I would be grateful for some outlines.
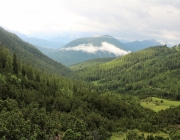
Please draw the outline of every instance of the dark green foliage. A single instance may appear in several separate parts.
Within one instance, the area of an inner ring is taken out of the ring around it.
[[[173,132],[172,130],[170,134],[171,140],[179,140],[180,138],[180,131],[178,129],[180,128],[176,129],[178,128],[174,129]]]
[[[12,67],[17,66],[12,63],[18,62],[18,71],[6,72],[6,64],[1,68],[0,81],[0,132],[0,137],[7,139],[48,139],[61,137],[63,139],[77,139],[81,140],[88,139],[105,139],[111,136],[113,131],[117,131],[119,126],[124,128],[125,131],[130,126],[128,125],[124,126],[119,123],[122,118],[123,119],[131,117],[136,120],[141,119],[145,116],[148,111],[137,104],[127,102],[120,98],[104,94],[100,94],[95,91],[95,87],[87,83],[80,81],[76,81],[63,77],[46,73],[35,68],[30,65],[27,65],[20,61],[17,62],[17,55],[11,56],[8,52],[5,56],[1,56],[1,60],[6,62],[8,58],[15,61],[11,63]],[[0,53],[4,52],[5,48],[1,47]]]
[[[18,65],[16,55],[14,52],[13,57],[13,72],[16,74],[18,74],[19,69],[18,71]]]
[[[70,67],[72,70],[77,71],[81,69],[82,69],[94,66],[108,62],[116,58],[112,57],[109,57],[111,58],[98,58],[89,60],[81,63],[75,64]]]
[[[130,130],[132,131],[128,131],[126,135],[126,140],[145,140],[144,135],[137,134],[139,133],[138,130]]]

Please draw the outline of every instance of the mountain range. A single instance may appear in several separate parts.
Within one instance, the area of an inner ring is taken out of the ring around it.
[[[100,58],[119,57],[125,55],[131,52],[137,51],[148,47],[153,46],[161,45],[160,43],[154,40],[150,40],[138,41],[126,43],[122,43],[118,40],[108,35],[103,35],[105,36],[94,37],[84,38],[80,38],[72,41],[63,47],[56,49],[53,50],[49,48],[46,48],[38,47],[40,50],[51,58],[67,66],[74,65],[74,64],[82,62],[96,58]]]
[[[124,43],[132,52],[144,49],[149,47],[154,46],[162,45],[162,44],[153,39],[150,40],[136,41]]]
[[[16,33],[21,39],[34,45],[43,53],[53,59],[67,66],[69,66],[82,62],[96,58],[101,58],[118,57],[127,54],[131,52],[137,51],[148,47],[153,46],[161,45],[160,43],[155,40],[150,40],[138,41],[122,43],[117,39],[111,36],[107,35],[105,35],[97,37],[93,37],[79,38],[67,43],[68,39],[65,39],[65,42],[62,42],[63,39],[60,39],[60,37],[54,38],[56,39],[47,40],[36,38],[31,38],[17,32]]]
[[[58,61],[65,65],[69,66],[74,64],[77,63],[92,59],[97,58],[116,57],[124,55],[130,53],[130,51],[125,50],[126,48],[127,47],[116,39],[110,36],[106,35],[102,36],[96,37],[83,38],[80,38],[73,41],[72,41],[63,47],[57,50],[54,50],[51,55],[48,55],[53,59]]]
[[[48,40],[34,37],[28,37],[27,35],[19,33],[20,32],[14,32],[17,36],[26,42],[27,42],[33,45],[38,47],[51,48],[58,48],[63,46],[68,43],[65,41],[59,40],[61,39],[57,40],[57,39],[52,40]]]

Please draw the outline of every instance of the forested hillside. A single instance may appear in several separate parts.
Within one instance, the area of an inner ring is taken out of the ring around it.
[[[102,64],[110,61],[116,58],[114,57],[115,58],[111,57],[109,58],[99,58],[93,59],[80,63],[73,65],[70,67],[72,70],[78,70],[90,67],[93,67],[91,66]]]
[[[81,81],[77,81],[47,73],[37,69],[30,65],[18,59],[20,57],[15,53],[11,54],[6,46],[0,45],[0,122],[0,138],[17,140],[22,139],[52,139],[75,140],[95,140],[93,139],[101,140],[105,140],[111,136],[113,132],[119,132],[117,131],[125,132],[129,130],[127,134],[127,139],[132,138],[132,133],[134,139],[144,138],[148,140],[153,139],[164,140],[167,138],[159,137],[154,137],[152,134],[147,137],[141,136],[137,133],[134,133],[134,129],[138,129],[141,131],[154,133],[158,131],[162,131],[170,135],[170,137],[174,140],[179,136],[177,129],[180,118],[179,117],[180,107],[173,108],[157,113],[150,110],[146,109],[139,105],[137,98],[128,95],[112,94],[108,93],[104,94],[100,94],[98,89],[92,85]]]
[[[99,87],[99,91],[104,92],[109,91],[113,91],[117,93],[126,93],[135,95],[152,96],[157,96],[167,98],[175,99],[180,100],[180,81],[179,83],[180,77],[180,55],[179,46],[171,48],[164,46],[158,46],[156,47],[152,47],[136,52],[127,55],[113,60],[109,62],[95,66],[82,69],[74,72],[74,78],[81,79],[93,83]]]
[[[69,73],[70,71],[71,70],[60,63],[59,63],[51,59],[42,53],[36,48],[30,44],[23,41],[18,37],[16,35],[9,32],[0,27],[0,41],[1,45],[5,46],[9,49],[10,53],[16,53],[18,56],[17,60],[18,59],[19,59],[25,63],[42,70],[47,72],[59,74],[64,75]]]

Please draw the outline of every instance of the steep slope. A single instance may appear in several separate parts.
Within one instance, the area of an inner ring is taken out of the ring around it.
[[[107,35],[103,35],[105,36],[95,37],[83,38],[77,39],[69,43],[63,47],[58,50],[53,51],[49,56],[50,57],[64,64],[69,66],[74,64],[95,58],[114,57],[121,56],[130,53],[129,51],[125,51],[127,50],[125,45],[120,42],[116,39],[110,36]]]
[[[107,63],[96,66],[90,67],[87,69],[82,69],[77,73],[75,73],[75,77],[94,83],[99,86],[100,90],[105,91],[115,91],[119,93],[123,93],[136,94],[141,95],[166,97],[176,99],[180,98],[179,91],[180,83],[179,81],[180,77],[179,73],[180,69],[180,52],[177,47],[169,48],[165,46],[159,46],[157,47],[152,47],[136,52],[127,55],[113,60]]]
[[[50,53],[54,53],[52,52],[56,50],[55,48],[46,47],[36,46],[36,45],[34,46],[38,49],[44,54],[48,56],[52,54]]]
[[[18,37],[16,35],[9,32],[0,27],[0,40],[1,44],[8,48],[9,49],[11,53],[15,53],[20,57],[19,59],[28,64],[34,66],[32,67],[37,67],[44,71],[50,72],[51,73],[55,73],[64,75],[69,73],[70,71],[70,69],[59,63],[51,59],[42,53],[36,48],[32,45],[23,41]]]
[[[153,40],[136,41],[130,42],[124,44],[129,48],[129,50],[133,52],[136,51],[144,49],[152,46],[156,46],[161,45],[160,43],[155,40],[151,39]]]

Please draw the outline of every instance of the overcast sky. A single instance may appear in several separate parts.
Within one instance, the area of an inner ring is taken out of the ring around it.
[[[123,39],[132,41],[134,40],[155,39],[163,43],[169,43],[173,44],[180,43],[180,0],[0,0],[0,26],[25,34],[33,35],[35,36],[41,34],[66,34],[79,35],[83,34],[100,35],[110,35],[118,39]]]

